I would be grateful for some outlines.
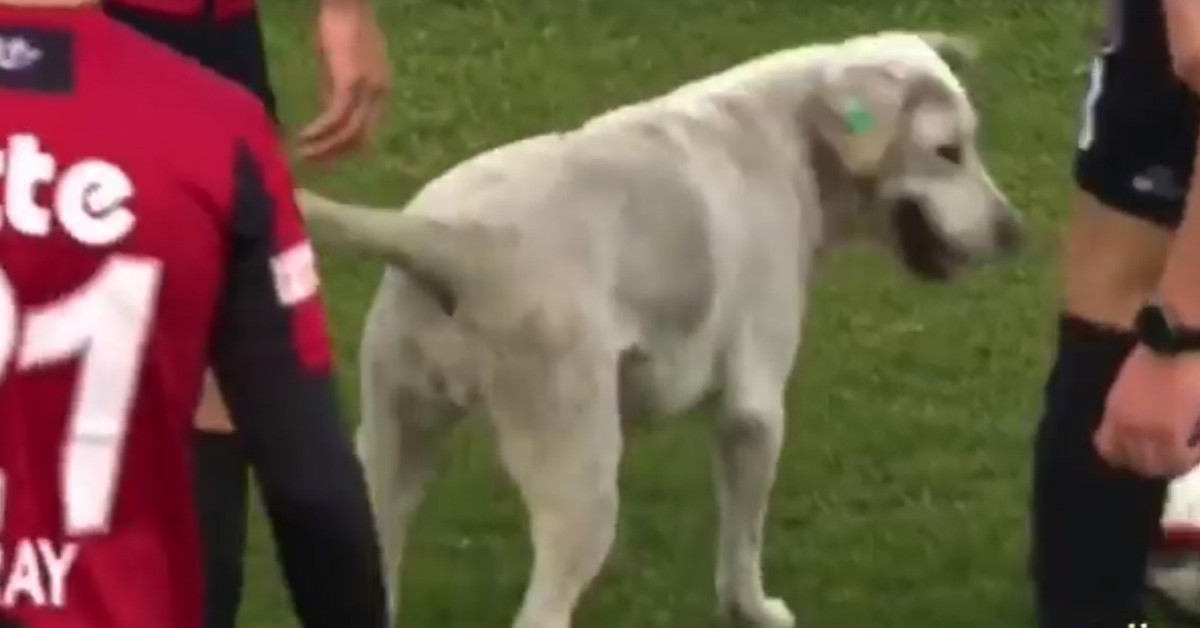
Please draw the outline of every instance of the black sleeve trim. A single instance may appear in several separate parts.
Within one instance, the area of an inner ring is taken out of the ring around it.
[[[342,429],[332,375],[306,370],[293,343],[291,311],[278,302],[270,263],[275,251],[274,224],[280,204],[269,192],[259,162],[249,147],[239,146],[236,155],[236,183],[226,287],[218,312],[212,350],[212,363],[222,394],[247,448],[260,483],[295,608],[306,628],[379,628],[387,624],[377,540],[361,468]]]

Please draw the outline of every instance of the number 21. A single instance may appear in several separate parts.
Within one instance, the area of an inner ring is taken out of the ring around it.
[[[79,371],[72,397],[62,451],[60,494],[64,523],[68,536],[102,533],[108,529],[119,476],[119,468],[143,358],[143,350],[152,321],[162,272],[159,261],[148,258],[117,255],[110,257],[93,277],[72,293],[49,304],[20,311],[8,276],[0,268],[0,383],[10,374],[26,372],[79,359]],[[5,492],[13,490],[0,470],[0,522],[2,526]]]

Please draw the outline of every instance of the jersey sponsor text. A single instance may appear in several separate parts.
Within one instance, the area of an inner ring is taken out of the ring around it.
[[[134,187],[128,175],[118,166],[98,158],[85,159],[61,168],[54,156],[43,151],[38,136],[24,133],[9,136],[0,155],[0,175],[3,179],[1,229],[14,229],[25,236],[42,237],[49,235],[55,222],[77,243],[91,247],[110,246],[119,242],[132,231],[136,218],[126,205],[133,195]],[[53,184],[52,207],[42,206],[36,199],[38,188]]]

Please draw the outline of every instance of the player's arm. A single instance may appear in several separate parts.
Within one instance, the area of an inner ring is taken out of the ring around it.
[[[381,628],[386,625],[385,597],[377,542],[362,470],[342,429],[332,373],[329,341],[310,248],[292,194],[292,182],[264,115],[260,133],[238,147],[227,282],[216,324],[212,356],[213,371],[258,477],[294,606],[305,628]]]
[[[1163,0],[1164,17],[1173,70],[1177,76],[1195,92],[1200,93],[1200,3],[1195,0]]]
[[[1193,175],[1189,183],[1183,220],[1174,238],[1159,288],[1159,293],[1172,315],[1188,327],[1200,326],[1200,206],[1200,176]],[[1195,92],[1200,94],[1200,3],[1196,0],[1162,0],[1173,67],[1177,76]],[[1200,165],[1200,150],[1197,151],[1198,165]],[[1200,138],[1196,140],[1200,149]]]
[[[1200,185],[1200,177],[1193,175],[1189,182],[1183,220],[1174,237],[1163,274],[1160,280],[1158,292],[1167,309],[1178,322],[1189,328],[1200,327]],[[1200,141],[1198,141],[1197,155],[1200,156]],[[1194,166],[1200,168],[1200,159]]]

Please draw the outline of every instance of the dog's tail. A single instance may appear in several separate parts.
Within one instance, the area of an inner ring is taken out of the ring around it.
[[[425,216],[338,202],[305,189],[297,189],[296,200],[312,238],[318,246],[377,257],[402,269],[432,294],[447,313],[453,312],[457,292],[470,277],[473,261],[484,246],[479,230],[469,225],[449,225]]]

